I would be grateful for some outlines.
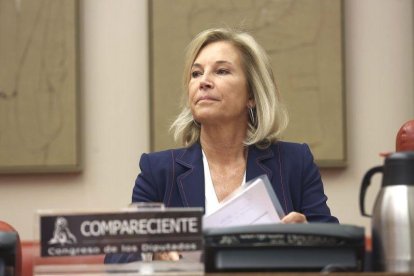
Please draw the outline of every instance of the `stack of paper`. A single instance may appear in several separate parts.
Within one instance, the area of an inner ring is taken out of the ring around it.
[[[266,175],[262,175],[248,182],[233,193],[223,201],[219,209],[212,213],[203,217],[203,228],[215,228],[246,225],[261,224],[270,224],[279,223],[284,214],[283,210],[269,181]]]

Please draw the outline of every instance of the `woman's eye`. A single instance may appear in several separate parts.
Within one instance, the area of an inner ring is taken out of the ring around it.
[[[191,76],[192,78],[196,78],[200,76],[201,74],[201,72],[199,71],[193,71],[192,73],[191,71]]]
[[[228,69],[218,69],[217,72],[217,74],[221,75],[225,75],[230,73]]]

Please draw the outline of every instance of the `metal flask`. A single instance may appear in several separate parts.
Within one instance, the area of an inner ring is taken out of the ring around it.
[[[375,167],[366,172],[362,182],[360,193],[360,209],[363,216],[371,217],[372,229],[372,260],[373,270],[377,271],[398,272],[414,272],[414,164],[414,151],[408,152],[397,152],[392,154],[386,158],[383,166]],[[372,177],[375,173],[383,173],[382,185],[374,204],[372,215],[368,215],[365,211],[364,204],[365,194]]]

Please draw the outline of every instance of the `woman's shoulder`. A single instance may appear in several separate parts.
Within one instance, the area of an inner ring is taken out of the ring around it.
[[[277,141],[270,146],[275,155],[279,155],[282,159],[287,160],[297,161],[298,160],[302,160],[303,158],[308,159],[313,159],[313,157],[310,149],[308,145],[305,143],[290,142],[284,141]]]
[[[281,140],[272,144],[271,147],[273,150],[277,150],[292,151],[296,151],[301,152],[309,150],[309,146],[305,143],[292,142],[286,141],[281,141]]]
[[[175,148],[163,150],[146,153],[143,154],[146,158],[160,160],[174,158],[182,156],[188,152],[189,151],[193,151],[197,146],[198,145],[194,145],[189,147]]]
[[[158,171],[162,170],[167,169],[173,164],[176,157],[183,149],[179,148],[181,149],[170,149],[166,150],[156,151],[145,153],[142,154],[139,160],[139,162],[141,170],[145,170],[148,169]]]
[[[156,159],[160,158],[164,158],[178,155],[186,150],[186,148],[176,148],[172,149],[167,149],[158,151],[154,151],[142,154],[145,155],[151,159],[155,158]]]

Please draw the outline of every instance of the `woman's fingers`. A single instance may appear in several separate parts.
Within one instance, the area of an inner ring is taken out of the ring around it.
[[[154,254],[154,260],[171,261],[178,261],[180,258],[179,253],[175,251],[170,251],[172,252],[158,252]]]
[[[302,214],[297,212],[290,212],[290,213],[286,215],[286,216],[282,218],[282,223],[288,224],[297,223],[307,223],[306,217]]]

